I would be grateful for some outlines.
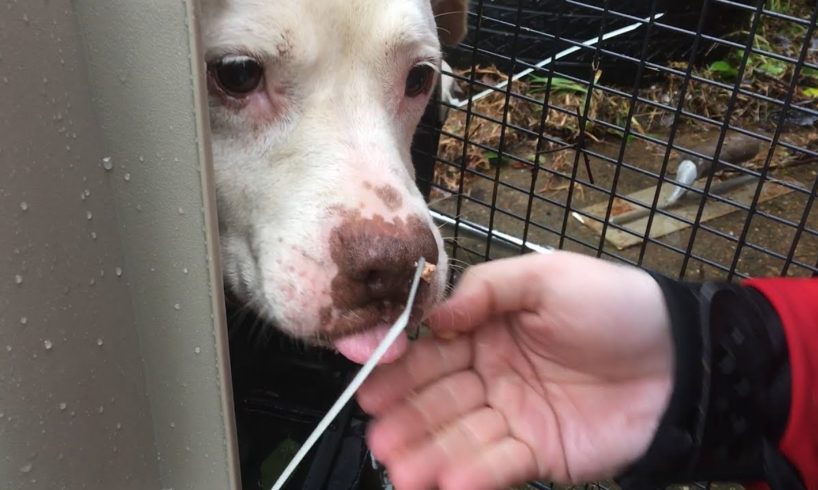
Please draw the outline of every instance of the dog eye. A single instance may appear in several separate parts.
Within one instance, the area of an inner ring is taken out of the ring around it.
[[[236,58],[225,59],[218,62],[209,68],[216,82],[220,88],[230,95],[236,97],[242,97],[255,90],[259,85],[263,78],[263,67],[256,61],[251,58],[245,57],[234,57]]]
[[[434,79],[434,69],[430,66],[426,64],[420,64],[413,67],[410,71],[407,77],[405,87],[405,95],[408,97],[415,97],[427,93],[431,88],[432,83]]]

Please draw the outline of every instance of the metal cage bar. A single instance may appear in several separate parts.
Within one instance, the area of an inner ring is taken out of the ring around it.
[[[461,99],[443,97],[449,118],[439,130],[440,146],[425,153],[437,160],[431,188],[431,205],[442,227],[449,229],[447,245],[455,262],[472,263],[543,248],[565,248],[621,261],[681,277],[734,279],[760,275],[818,275],[818,212],[813,212],[818,182],[814,169],[818,154],[815,126],[818,119],[818,54],[814,37],[817,6],[793,0],[788,10],[780,2],[713,0],[690,2],[683,21],[674,6],[660,0],[478,0],[470,11],[471,33],[461,46],[449,53],[455,68],[448,74],[465,94]],[[698,182],[683,182],[674,172],[683,157],[715,162]],[[725,147],[736,134],[760,147],[752,162],[733,161]],[[646,208],[643,225],[617,222],[620,208]],[[686,205],[666,208],[663,195],[676,187],[686,189]],[[683,55],[664,56],[658,48],[670,38],[687,45]],[[714,143],[703,153],[697,138],[705,133]],[[729,63],[729,72],[718,71]]]

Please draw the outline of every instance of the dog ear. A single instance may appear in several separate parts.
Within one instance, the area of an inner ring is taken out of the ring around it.
[[[463,40],[467,32],[467,18],[468,14],[469,0],[430,0],[437,25],[439,38],[444,45],[451,46],[455,45]]]

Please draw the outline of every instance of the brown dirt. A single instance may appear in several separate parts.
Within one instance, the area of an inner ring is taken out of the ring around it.
[[[599,236],[569,216],[562,242],[560,236],[565,217],[563,206],[568,197],[570,180],[541,171],[535,174],[528,165],[505,163],[478,167],[479,174],[468,180],[465,193],[472,199],[462,198],[461,217],[488,227],[492,214],[490,208],[475,201],[491,204],[497,179],[494,229],[519,237],[526,232],[524,219],[531,200],[531,222],[540,225],[528,228],[528,240],[541,245],[594,254],[600,242]],[[775,216],[798,223],[804,214],[808,194],[816,177],[817,162],[774,171],[774,178],[792,178],[805,188],[805,192],[794,192],[760,205],[760,209]],[[657,239],[662,243],[645,246],[643,266],[673,276],[679,275],[684,255],[672,250],[667,246],[685,250],[689,245],[691,230],[687,229]],[[748,242],[762,249],[785,256],[789,255],[796,229],[757,215],[752,218],[747,237]],[[607,192],[598,191],[581,184],[574,187],[571,210],[608,200],[615,166],[598,158],[590,158],[590,168],[596,184]],[[693,243],[692,252],[705,259],[729,267],[736,252],[736,243],[700,228]],[[752,276],[781,274],[784,261],[768,253],[745,246],[738,259],[737,272]],[[623,161],[637,168],[659,172],[665,151],[665,147],[634,139],[626,145]],[[655,179],[622,167],[616,190],[617,195],[626,194],[657,184]],[[707,222],[707,226],[733,237],[739,237],[747,218],[746,211],[738,210],[732,214]],[[795,250],[794,260],[814,266],[818,260],[818,237],[803,232]],[[699,260],[691,259],[685,276],[692,279],[726,278],[726,273]],[[460,248],[453,258],[470,263],[482,261],[486,250],[485,243],[460,237],[459,243],[477,252],[472,254]],[[548,154],[541,158],[540,167],[554,168],[555,157],[561,162],[557,168],[570,176],[575,156],[575,150],[563,150],[560,155]],[[781,138],[799,146],[813,145],[816,139],[815,128],[788,131]],[[715,130],[708,133],[682,129],[675,140],[678,145],[690,147],[705,139],[718,136]],[[588,147],[615,160],[620,150],[621,139],[609,138]],[[456,195],[433,194],[433,208],[452,215],[456,212]],[[603,250],[621,258],[637,261],[642,251],[641,244],[621,251],[606,242]],[[527,160],[532,159],[532,142],[522,142],[510,146],[510,153]],[[818,213],[814,205],[808,214],[807,227],[818,231]],[[773,165],[779,165],[791,158],[780,148],[772,160]],[[577,176],[580,181],[587,181],[588,177],[584,162],[579,158]],[[810,275],[807,269],[793,264],[788,271],[789,275]],[[762,165],[768,148],[765,143],[759,156],[748,165]],[[493,259],[509,253],[494,246],[489,254]],[[680,158],[674,153],[670,158],[669,171],[674,172]],[[530,199],[529,191],[533,187],[536,198]]]

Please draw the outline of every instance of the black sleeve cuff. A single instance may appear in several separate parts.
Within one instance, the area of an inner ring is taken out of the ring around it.
[[[786,427],[790,404],[790,373],[785,335],[775,310],[757,290],[739,285],[720,283],[683,283],[658,275],[653,275],[663,292],[670,316],[674,348],[674,386],[669,405],[647,453],[623,474],[618,483],[625,489],[655,489],[668,484],[701,481],[768,481],[774,488],[789,489],[803,488],[794,470],[777,450],[778,443]]]

